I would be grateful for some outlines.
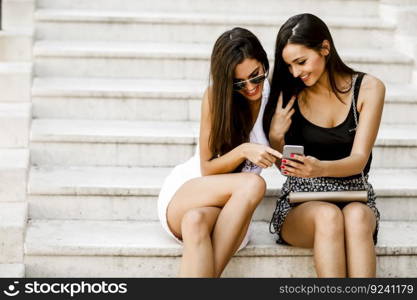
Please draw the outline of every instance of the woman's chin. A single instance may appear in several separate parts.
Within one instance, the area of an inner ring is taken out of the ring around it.
[[[249,93],[245,91],[241,93],[244,97],[250,101],[257,101],[261,98],[262,94],[262,86],[260,85],[258,86],[257,86],[255,90]]]

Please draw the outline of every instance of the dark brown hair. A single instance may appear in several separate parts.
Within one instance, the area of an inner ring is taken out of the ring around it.
[[[269,68],[269,65],[266,53],[261,44],[256,36],[246,29],[237,27],[225,32],[216,41],[212,52],[211,59],[210,75],[211,81],[210,105],[211,123],[211,132],[209,140],[209,147],[213,155],[213,158],[226,153],[241,144],[248,141],[251,128],[252,118],[248,102],[241,94],[233,91],[233,82],[236,66],[248,58],[255,59],[263,65],[266,72]]]
[[[271,82],[271,91],[265,111],[263,122],[263,127],[267,137],[269,136],[270,123],[276,108],[277,102],[280,92],[283,92],[283,104],[286,105],[292,96],[298,94],[306,87],[300,78],[294,78],[282,56],[283,49],[288,44],[298,44],[314,50],[319,51],[323,48],[323,41],[327,40],[330,46],[329,53],[326,57],[326,69],[329,79],[331,88],[339,100],[343,102],[341,99],[340,94],[346,93],[350,91],[351,87],[347,90],[342,90],[337,86],[335,74],[346,75],[352,75],[357,72],[346,65],[337,53],[331,34],[326,24],[319,18],[314,15],[305,13],[291,17],[283,24],[278,33],[276,41],[274,69]]]

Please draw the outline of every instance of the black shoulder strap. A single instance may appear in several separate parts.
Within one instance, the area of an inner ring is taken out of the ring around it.
[[[357,103],[358,97],[362,80],[365,74],[366,73],[359,72],[357,76],[357,78],[355,82],[354,91],[354,99],[356,105]]]

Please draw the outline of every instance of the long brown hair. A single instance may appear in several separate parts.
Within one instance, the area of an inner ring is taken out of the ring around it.
[[[306,46],[308,48],[318,51],[322,50],[323,41],[327,40],[330,45],[329,53],[326,57],[326,69],[329,78],[331,89],[338,99],[343,102],[339,94],[348,93],[352,87],[346,90],[340,89],[337,85],[335,75],[353,75],[357,72],[345,64],[337,53],[331,34],[326,24],[319,18],[314,15],[305,13],[291,17],[283,24],[278,33],[276,41],[274,69],[271,82],[271,90],[265,112],[263,122],[263,127],[267,137],[269,134],[270,124],[275,111],[279,94],[283,91],[283,104],[286,105],[292,96],[298,94],[306,87],[300,78],[294,78],[290,72],[287,65],[282,56],[283,49],[288,44],[297,44]]]
[[[210,105],[211,123],[211,132],[209,140],[209,147],[213,155],[213,158],[224,154],[241,144],[248,141],[251,128],[252,118],[248,101],[239,93],[233,91],[233,82],[236,66],[241,63],[247,58],[255,59],[263,65],[266,72],[269,68],[269,65],[266,53],[256,36],[246,29],[237,27],[225,32],[216,41],[212,52],[211,59],[210,75],[211,81]]]

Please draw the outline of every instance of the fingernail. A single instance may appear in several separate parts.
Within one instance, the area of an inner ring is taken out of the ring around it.
[[[282,162],[283,163],[287,163],[287,160],[283,159]]]
[[[284,175],[287,175],[289,173],[287,172],[283,172]]]
[[[285,169],[285,166],[281,166],[281,169]]]
[[[293,158],[295,157],[295,154],[291,154],[290,157]]]

